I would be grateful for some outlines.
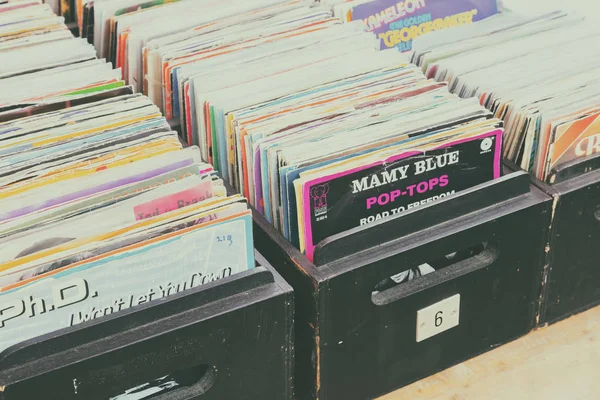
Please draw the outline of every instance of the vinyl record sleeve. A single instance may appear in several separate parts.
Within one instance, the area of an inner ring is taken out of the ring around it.
[[[208,226],[193,227],[93,258],[27,284],[0,293],[0,351],[24,340],[124,310],[149,301],[158,300],[185,290],[254,268],[254,258],[251,227],[251,217],[249,213],[231,220],[216,221]]]
[[[381,41],[381,49],[397,47],[401,51],[411,51],[413,40],[424,34],[433,31],[450,28],[454,26],[468,24],[484,19],[498,13],[497,0],[409,0],[405,1],[389,0],[377,0],[356,6],[352,11],[352,20],[362,20],[367,31],[374,32]]]
[[[307,257],[312,261],[315,246],[324,239],[336,234],[389,217],[451,195],[477,185],[500,177],[502,137],[503,130],[498,129],[476,137],[460,140],[426,152],[404,152],[387,160],[335,174],[314,179],[305,183],[302,190],[304,231]]]
[[[557,138],[553,145],[553,150],[549,160],[549,167],[546,169],[549,171],[564,163],[570,162],[578,158],[590,156],[600,151],[600,112],[595,112],[588,115],[585,115],[572,121],[559,125],[555,129]]]
[[[3,112],[0,112],[0,123],[35,115],[51,112],[104,100],[115,97],[134,94],[131,86],[119,86],[115,88],[110,88],[104,91],[93,92],[81,95],[64,100],[59,98],[45,102],[35,103]]]

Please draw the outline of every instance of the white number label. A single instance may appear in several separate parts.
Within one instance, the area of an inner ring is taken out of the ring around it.
[[[422,309],[417,312],[416,342],[420,342],[459,325],[460,301],[460,293],[430,306]]]

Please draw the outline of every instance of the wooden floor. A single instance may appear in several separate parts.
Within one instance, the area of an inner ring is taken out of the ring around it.
[[[519,340],[499,348],[379,399],[380,400],[553,400],[600,400],[600,307],[592,310],[546,328],[537,331]]]

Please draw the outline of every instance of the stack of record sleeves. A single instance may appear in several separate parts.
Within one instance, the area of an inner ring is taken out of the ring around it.
[[[122,68],[125,81],[148,95],[169,119],[180,122],[186,142],[199,146],[203,160],[213,164],[221,176],[247,198],[282,234],[312,259],[315,246],[326,237],[424,205],[500,176],[503,123],[474,99],[464,100],[448,92],[446,85],[427,78],[396,49],[381,51],[378,36],[365,30],[365,21],[348,22],[348,5],[341,2],[276,1],[266,0],[240,3],[235,1],[190,0],[127,13],[114,1],[94,3],[94,44],[99,54]]]
[[[246,200],[239,195],[228,197],[222,181],[209,164],[202,162],[197,146],[185,148],[158,109],[145,95],[137,94],[121,80],[120,72],[96,57],[94,48],[84,40],[73,37],[60,18],[39,2],[21,1],[0,6],[0,93],[0,277],[0,351],[22,341],[172,295],[255,267],[250,214]]]
[[[442,34],[434,33],[416,41],[413,61],[422,67],[427,76],[448,84],[451,91],[463,98],[475,97],[479,102],[493,112],[495,117],[504,120],[506,127],[504,156],[540,179],[552,183],[555,169],[562,165],[574,163],[600,153],[600,48],[597,44],[600,34],[597,23],[589,22],[581,15],[558,11],[537,15],[523,16],[511,13],[505,13],[467,27],[447,30]]]

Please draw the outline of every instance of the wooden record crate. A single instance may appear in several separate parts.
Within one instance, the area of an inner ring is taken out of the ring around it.
[[[260,215],[255,216],[255,240],[257,248],[294,288],[296,303],[296,391],[298,400],[361,400],[372,399],[423,378],[524,335],[534,328],[538,312],[545,251],[550,223],[551,198],[530,184],[528,173],[516,172],[445,199],[407,212],[402,215],[326,239],[317,248],[313,265]],[[489,243],[484,251],[425,276],[374,294],[375,285],[388,277],[437,258],[483,242]]]
[[[600,304],[600,156],[591,156],[561,166],[551,172],[551,184],[544,183],[531,176],[532,183],[553,198],[551,233],[547,251],[547,257],[544,274],[543,299],[539,317],[539,325],[551,324]],[[510,164],[512,170],[518,170],[517,166]]]
[[[257,268],[153,302],[31,340],[12,347],[0,354],[0,400],[72,400],[109,400],[148,383],[164,384],[172,378],[179,384],[174,390],[151,397],[158,400],[225,399],[255,400],[289,400],[293,398],[293,336],[294,300],[292,288],[257,253]]]

